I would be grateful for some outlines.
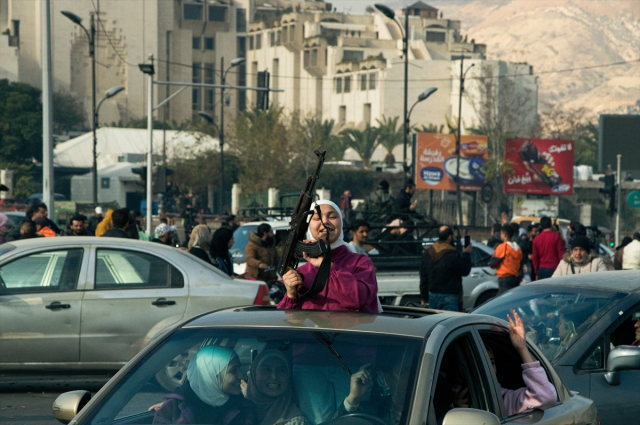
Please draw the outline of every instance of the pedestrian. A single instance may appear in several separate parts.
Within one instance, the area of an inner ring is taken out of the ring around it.
[[[312,204],[311,211],[320,206],[321,216],[316,213],[313,214],[309,223],[309,234],[314,242],[322,238],[331,245],[331,262],[329,266],[329,272],[324,287],[319,293],[304,295],[304,291],[310,288],[324,260],[324,255],[315,258],[309,257],[306,252],[302,254],[307,262],[296,270],[291,269],[286,272],[283,278],[287,293],[278,305],[279,309],[304,309],[346,311],[370,313],[379,313],[381,308],[377,295],[378,287],[374,267],[371,259],[367,256],[351,252],[344,240],[342,215],[338,206],[329,200],[321,200]]]
[[[9,218],[6,214],[0,213],[0,244],[4,244],[6,241],[6,235],[10,232],[10,228],[8,224],[9,222]]]
[[[585,236],[578,235],[573,237],[572,242],[571,251],[566,253],[553,274],[552,277],[564,276],[568,275],[607,271],[607,268],[602,259],[593,251],[591,242],[589,238]]]
[[[448,226],[442,226],[439,230],[438,239],[430,248],[423,253],[420,268],[420,291],[423,304],[429,303],[429,308],[454,311],[460,311],[462,307],[462,297],[463,293],[462,278],[469,275],[472,267],[471,260],[472,245],[465,247],[461,255],[453,246],[453,230]]]
[[[41,234],[37,233],[37,229],[36,225],[34,221],[28,220],[30,221],[24,221],[20,226],[20,235],[17,240],[31,239],[32,238],[45,237]]]
[[[495,247],[502,243],[501,237],[501,233],[502,225],[501,225],[497,223],[493,225],[493,233],[491,237],[487,242],[487,246],[488,246],[495,249]]]
[[[173,237],[176,230],[176,226],[170,226],[164,223],[160,223],[155,229],[155,233],[156,237],[151,240],[151,242],[158,243],[169,246],[172,246]]]
[[[539,280],[551,277],[555,271],[563,257],[564,253],[564,242],[560,234],[556,232],[552,229],[552,219],[546,216],[541,218],[540,223],[542,231],[533,241],[532,258],[532,263],[535,274]]]
[[[5,241],[9,242],[21,239],[22,232],[21,234],[22,225],[26,222],[30,222],[35,219],[34,215],[38,213],[40,209],[38,205],[31,205],[27,210],[24,217],[18,225],[13,226],[5,236]],[[35,230],[35,223],[34,228]]]
[[[98,225],[103,219],[103,211],[102,207],[98,206],[94,209],[94,215],[89,218],[89,230],[93,235],[98,236],[100,235],[96,235],[96,230]]]
[[[342,213],[344,219],[346,223],[350,222],[350,216],[352,196],[350,190],[345,190],[341,196],[341,204],[340,206]]]
[[[61,233],[61,231],[57,225],[51,220],[48,217],[48,209],[46,205],[47,204],[42,203],[37,205],[38,209],[38,212],[33,216],[38,217],[42,217],[46,219],[46,226],[54,232],[56,236]]]
[[[125,231],[128,225],[129,221],[129,215],[127,209],[119,209],[112,212],[111,219],[112,227],[105,232],[101,235],[102,237],[129,238],[129,235]],[[105,216],[105,220],[108,218]]]
[[[209,264],[213,265],[209,254],[211,234],[207,225],[198,225],[193,229],[187,246],[188,252]]]
[[[508,225],[502,226],[501,235],[502,243],[496,247],[495,251],[489,263],[490,267],[496,269],[499,287],[498,294],[505,292],[519,285],[521,278],[519,277],[523,253],[522,249],[517,243],[512,241],[514,234],[513,226]]]
[[[587,232],[585,226],[580,223],[576,222],[573,227],[573,232],[570,232],[571,236],[567,238],[567,245],[566,247],[567,251],[571,251],[572,245],[573,247],[573,242],[576,237],[587,237]]]
[[[369,255],[364,246],[368,240],[369,229],[370,227],[367,221],[361,219],[357,219],[353,221],[351,227],[352,241],[348,243],[348,244],[352,251],[358,254]]]
[[[378,185],[376,190],[367,196],[365,203],[365,208],[367,212],[376,214],[380,216],[376,218],[376,221],[388,221],[388,215],[397,211],[397,206],[394,199],[389,192],[389,184],[386,180],[382,180]]]
[[[636,232],[633,236],[633,241],[627,245],[624,249],[622,265],[623,270],[640,270],[640,232]]]
[[[623,256],[624,249],[627,245],[631,243],[633,239],[629,236],[625,236],[622,241],[620,245],[616,247],[616,251],[614,255],[614,260],[613,262],[615,271],[616,270],[622,270]]]
[[[70,220],[69,227],[65,232],[65,236],[94,236],[84,227],[85,221],[82,216],[78,215],[74,215]]]
[[[257,230],[249,234],[249,243],[245,246],[246,269],[245,276],[255,279],[267,282],[277,280],[277,274],[275,270],[270,270],[270,266],[277,266],[279,262],[279,256],[275,244],[275,236],[270,224],[263,223],[258,226]]]
[[[104,217],[97,225],[95,232],[95,236],[98,237],[102,236],[104,233],[112,227],[112,216],[114,211],[112,209],[108,209]]]
[[[399,194],[396,200],[396,203],[399,213],[410,214],[414,213],[417,205],[417,200],[411,202],[411,199],[414,194],[416,190],[416,184],[412,181],[407,181],[404,185],[402,190]]]
[[[212,237],[210,251],[212,264],[229,276],[234,276],[233,261],[229,251],[234,242],[233,234],[233,230],[227,227],[221,227],[215,231]]]
[[[55,232],[50,228],[48,226],[48,220],[44,217],[39,217],[35,219],[36,229],[37,232],[46,237],[53,237],[57,236]]]

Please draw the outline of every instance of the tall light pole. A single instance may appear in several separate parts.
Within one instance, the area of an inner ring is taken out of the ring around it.
[[[41,47],[42,69],[42,94],[43,116],[43,156],[42,161],[43,181],[43,201],[48,207],[48,214],[50,219],[55,219],[54,174],[53,166],[52,109],[52,94],[53,86],[51,56],[51,29],[50,6],[50,0],[44,0],[41,5]]]
[[[92,108],[93,148],[92,182],[93,184],[93,203],[97,205],[97,192],[98,188],[97,181],[97,140],[96,129],[97,123],[95,119],[96,105],[96,88],[95,53],[95,29],[94,14],[90,13],[91,17],[90,32],[81,24],[82,19],[77,15],[68,11],[61,11],[62,14],[84,30],[89,40],[89,52],[92,63]]]
[[[95,110],[95,115],[94,119],[97,126],[99,123],[99,110],[101,106],[104,101],[113,97],[125,90],[125,87],[121,86],[114,86],[105,91],[105,95],[103,99],[99,102]]]
[[[154,108],[153,101],[153,78],[155,71],[153,63],[153,57],[152,53],[149,57],[150,64],[138,64],[139,68],[144,74],[148,75],[148,102],[147,115],[148,137],[147,171],[146,186],[146,201],[147,205],[146,214],[146,229],[149,239],[153,238],[152,229],[152,180],[153,158],[153,112]]]
[[[430,96],[437,91],[437,87],[430,87],[421,92],[418,97],[415,103],[413,104],[408,113],[405,128],[410,130],[410,117],[413,110],[416,105],[421,102],[425,100]],[[415,174],[415,164],[416,160],[414,156],[412,163],[411,170],[411,176],[413,181]]]
[[[467,72],[476,64],[471,64],[467,70],[463,72],[463,67],[464,57],[463,54],[460,58],[460,75],[459,100],[458,129],[456,143],[456,187],[457,194],[458,216],[459,225],[463,225],[462,204],[460,182],[460,150],[461,128],[461,109],[462,95],[464,91],[464,79]]]
[[[224,188],[224,102],[225,104],[224,95],[225,87],[221,87],[221,99],[220,106],[221,110],[220,115],[221,119],[220,120],[219,142],[220,148],[220,172],[219,205],[219,214],[223,214]],[[245,62],[245,58],[236,58],[231,61],[231,64],[228,69],[224,70],[224,57],[221,57],[221,64],[220,68],[221,72],[221,82],[222,86],[226,86],[226,75],[231,69]]]
[[[408,8],[405,8],[405,25],[404,32],[401,25],[395,18],[395,12],[387,6],[383,4],[375,4],[374,6],[383,14],[388,18],[394,21],[398,26],[403,37],[404,72],[404,112],[403,121],[404,125],[403,138],[403,165],[405,176],[405,178],[408,170],[407,161],[407,149],[409,128],[408,125],[408,34],[409,24]]]

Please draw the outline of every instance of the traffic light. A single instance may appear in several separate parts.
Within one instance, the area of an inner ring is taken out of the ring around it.
[[[141,166],[143,167],[134,167],[131,169],[134,174],[140,175],[141,179],[145,186],[146,188],[147,171],[147,167],[145,166]]]
[[[614,185],[609,188],[609,206],[608,211],[610,215],[615,215],[617,211],[617,205],[616,201],[617,191],[617,185],[614,184]]]
[[[267,90],[257,92],[257,99],[256,108],[260,110],[269,110],[269,91]],[[267,71],[258,72],[258,88],[269,88],[270,80],[270,73]]]
[[[174,170],[163,166],[156,166],[154,172],[154,182],[153,187],[155,193],[165,193],[167,190],[167,176],[174,175]]]

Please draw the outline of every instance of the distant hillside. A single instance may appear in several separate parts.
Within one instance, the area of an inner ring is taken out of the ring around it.
[[[612,110],[636,103],[640,98],[640,62],[603,68],[586,69],[570,72],[544,74],[545,71],[584,67],[640,59],[640,1],[636,0],[466,0],[426,1],[441,9],[446,17],[462,20],[463,32],[476,42],[487,44],[488,58],[519,62],[526,62],[533,65],[535,73],[544,73],[539,76],[539,94],[540,108],[550,101],[571,108],[585,107],[594,113]]]

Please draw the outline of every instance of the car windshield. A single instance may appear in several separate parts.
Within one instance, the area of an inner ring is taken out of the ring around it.
[[[245,248],[249,241],[249,234],[257,230],[258,225],[244,225],[235,230],[234,235],[234,243],[230,251],[234,263],[239,264],[245,263],[246,260],[245,255]]]
[[[514,308],[521,317],[525,325],[527,338],[536,345],[551,362],[555,361],[601,317],[626,295],[616,291],[541,285],[528,285],[519,287],[503,294],[479,307],[473,313],[490,315],[506,320],[508,314]]]
[[[384,424],[394,416],[393,424],[405,425],[411,402],[423,339],[354,332],[339,332],[316,330],[217,329],[185,329],[177,331],[137,363],[104,398],[91,414],[88,423],[97,425],[124,423],[130,424],[155,423],[225,423],[219,415],[240,415],[244,424],[259,423],[273,419],[275,424],[284,415],[300,424],[319,424],[330,420],[347,423],[349,410],[344,406],[361,406],[358,412],[367,414],[369,423]],[[345,404],[345,400],[351,400],[352,404]]]

